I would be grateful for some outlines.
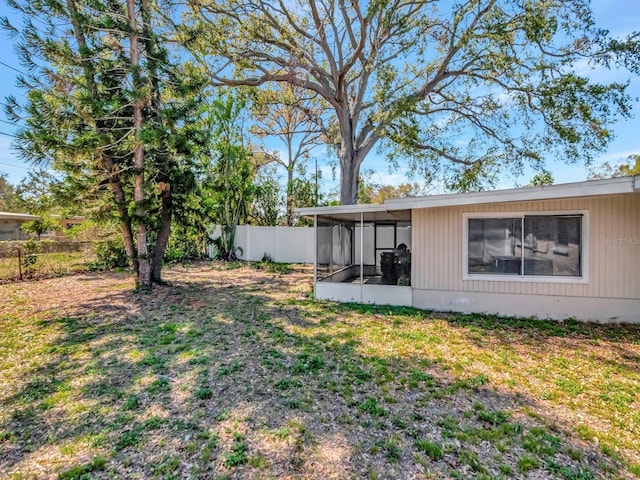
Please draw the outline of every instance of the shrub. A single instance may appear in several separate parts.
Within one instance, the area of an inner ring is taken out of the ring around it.
[[[95,247],[96,261],[89,263],[89,269],[94,270],[103,271],[119,269],[125,269],[129,267],[129,262],[121,239],[116,239],[104,240],[97,242]]]
[[[192,229],[186,229],[178,227],[172,233],[164,255],[164,261],[168,263],[183,263],[203,259],[206,255],[204,235]]]

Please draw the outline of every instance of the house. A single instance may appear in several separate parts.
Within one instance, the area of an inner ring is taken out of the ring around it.
[[[315,237],[314,288],[316,298],[340,301],[411,306],[429,310],[557,319],[573,318],[596,321],[640,323],[640,175],[619,178],[537,187],[387,200],[384,204],[305,208],[297,210],[298,214],[314,219]]]
[[[20,240],[29,238],[29,235],[25,234],[21,229],[22,224],[33,220],[37,220],[39,217],[35,215],[31,215],[23,213],[18,213],[0,212],[0,241],[13,240]]]
[[[66,232],[74,227],[81,225],[85,220],[84,216],[59,217],[61,216],[54,215],[53,218],[59,222],[60,226],[58,229],[52,230],[48,232],[46,236],[49,238],[57,239],[62,238],[67,238]]]

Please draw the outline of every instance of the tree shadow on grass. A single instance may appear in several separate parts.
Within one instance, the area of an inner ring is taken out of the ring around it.
[[[294,276],[271,277],[260,272],[247,272],[254,277],[229,286],[201,275],[192,280],[182,277],[144,297],[127,292],[93,292],[75,315],[52,319],[60,335],[49,343],[47,359],[28,372],[31,379],[3,402],[2,410],[18,412],[3,422],[3,454],[0,473],[33,472],[53,476],[76,462],[88,466],[95,455],[109,460],[91,474],[99,476],[178,478],[263,478],[345,478],[350,477],[409,478],[429,472],[436,477],[514,477],[537,472],[547,478],[571,478],[613,475],[619,467],[597,451],[577,440],[545,419],[523,416],[522,408],[536,401],[492,388],[486,375],[460,375],[422,356],[370,353],[367,339],[355,332],[332,328],[334,324],[345,322],[351,307],[315,304],[287,293],[300,279]],[[37,464],[47,451],[58,463]],[[386,309],[363,311],[386,319]],[[50,378],[41,385],[32,381]]]

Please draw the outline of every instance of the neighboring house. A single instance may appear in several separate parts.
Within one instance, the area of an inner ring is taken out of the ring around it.
[[[59,221],[60,225],[60,229],[49,231],[46,236],[50,238],[66,238],[65,232],[75,226],[80,225],[85,221],[85,217],[81,216],[65,217],[53,216],[54,219]]]
[[[24,233],[21,229],[22,224],[39,218],[38,216],[21,213],[16,213],[0,212],[0,241],[15,240],[20,240],[29,238],[28,234]]]
[[[297,213],[314,219],[316,232],[314,288],[316,298],[342,301],[412,306],[429,310],[559,319],[574,318],[607,322],[640,322],[640,175],[620,178],[528,188],[388,200],[383,204],[309,208],[299,209]]]

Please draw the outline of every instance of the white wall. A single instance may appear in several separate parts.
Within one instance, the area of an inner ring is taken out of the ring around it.
[[[562,320],[570,318],[606,323],[615,323],[619,322],[640,324],[640,299],[600,298],[558,296],[548,295],[496,293],[413,289],[413,306],[421,309],[450,312],[473,313],[486,313],[502,316]]]
[[[314,229],[310,227],[267,227],[243,225],[237,227],[235,245],[242,248],[242,253],[238,255],[241,260],[260,261],[267,252],[274,261],[289,263],[314,263]],[[220,233],[220,228],[216,226],[210,238],[217,238]],[[214,255],[214,247],[210,244],[209,251],[210,258]]]

